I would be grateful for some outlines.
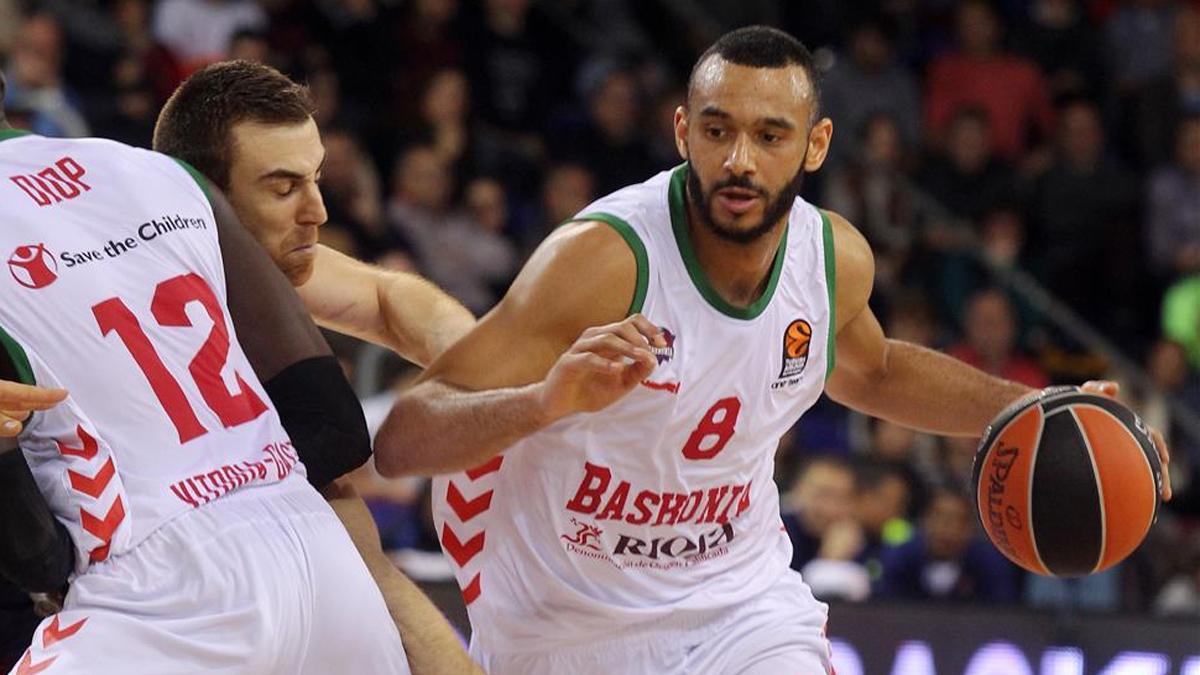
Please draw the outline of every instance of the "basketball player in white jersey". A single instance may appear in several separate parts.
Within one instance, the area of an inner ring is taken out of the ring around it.
[[[802,176],[820,168],[830,145],[832,124],[819,116],[817,84],[810,54],[798,41],[775,29],[755,27],[732,31],[701,56],[691,76],[687,101],[675,116],[676,143],[686,164],[601,199],[548,239],[533,256],[501,303],[429,368],[423,381],[402,396],[376,439],[376,465],[387,475],[469,470],[438,481],[434,496],[442,543],[457,569],[473,625],[471,652],[491,674],[684,673],[767,675],[827,673],[826,609],[788,567],[791,546],[782,527],[772,469],[778,439],[823,392],[857,410],[934,433],[974,436],[1006,405],[1029,391],[930,350],[885,338],[867,303],[874,273],[871,252],[863,237],[839,215],[820,210],[798,197]]]
[[[318,470],[337,474],[369,454],[360,409],[331,354],[286,281],[233,215],[228,203],[191,169],[163,155],[101,140],[53,140],[10,130],[0,115],[0,250],[8,251],[8,276],[0,286],[0,377],[71,392],[69,399],[28,419],[17,441],[35,483],[19,488],[45,497],[22,504],[31,522],[53,517],[75,548],[74,579],[63,611],[42,623],[14,672],[97,673],[326,673],[345,668],[368,673],[409,672],[403,648],[376,586],[337,517],[306,480],[301,447]],[[287,434],[279,420],[284,411],[316,418],[299,433]],[[6,462],[16,452],[8,442],[0,449]],[[278,408],[270,396],[286,388]]]

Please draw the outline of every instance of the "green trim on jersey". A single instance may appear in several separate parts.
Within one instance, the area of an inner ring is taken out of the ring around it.
[[[624,220],[612,214],[600,212],[594,212],[566,221],[566,223],[595,221],[605,223],[615,230],[625,241],[635,256],[637,271],[635,292],[626,316],[642,311],[648,288],[649,274],[648,256],[643,242],[634,229]]]
[[[0,129],[0,141],[2,141],[23,136],[32,135],[32,132],[19,129]]]
[[[190,174],[200,188],[211,205],[212,203],[212,196],[209,187],[209,182],[206,177],[186,161],[173,157],[171,158],[176,162],[186,171]]]
[[[690,277],[697,290],[714,309],[732,318],[747,320],[755,319],[766,309],[778,285],[786,255],[789,227],[785,225],[767,285],[760,297],[747,307],[738,307],[729,303],[714,289],[695,254],[688,229],[686,201],[686,186],[687,162],[673,170],[670,182],[668,196],[672,226],[676,242]]]
[[[829,301],[829,321],[827,349],[827,368],[825,376],[826,382],[833,372],[835,364],[835,352],[837,327],[836,320],[836,257],[831,220],[825,210],[818,209],[822,220],[822,230],[824,250],[825,276]]]
[[[27,355],[23,348],[0,326],[0,342],[12,362],[21,383],[31,385],[36,385],[36,381]]]

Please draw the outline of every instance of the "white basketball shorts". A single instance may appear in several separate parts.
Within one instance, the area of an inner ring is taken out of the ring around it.
[[[620,637],[573,648],[542,652],[486,654],[472,641],[472,655],[489,675],[673,675],[825,675],[831,673],[829,644],[824,634],[828,606],[816,601],[797,573],[789,570],[769,592],[745,604],[716,613],[708,620],[697,626],[667,619],[650,625],[632,627]]]
[[[171,521],[130,551],[94,565],[74,580],[62,612],[43,621],[14,673],[81,674],[323,674],[337,673],[392,674],[410,672],[401,641],[377,588],[339,520],[318,493],[298,476],[278,484],[234,492]]]

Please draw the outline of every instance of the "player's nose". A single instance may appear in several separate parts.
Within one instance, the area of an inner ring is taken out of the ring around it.
[[[724,169],[735,175],[741,175],[754,174],[756,170],[753,154],[752,140],[747,133],[739,133],[730,148],[729,153],[726,159]]]
[[[318,226],[323,225],[329,217],[318,186],[314,183],[307,186],[297,219],[299,223],[303,225]]]

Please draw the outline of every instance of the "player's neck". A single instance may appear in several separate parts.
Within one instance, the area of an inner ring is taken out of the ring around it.
[[[696,206],[688,199],[688,229],[696,257],[710,284],[725,301],[737,307],[747,307],[759,299],[768,282],[785,228],[786,217],[779,220],[774,227],[753,242],[745,243],[732,242],[719,236],[700,224],[700,217]]]

